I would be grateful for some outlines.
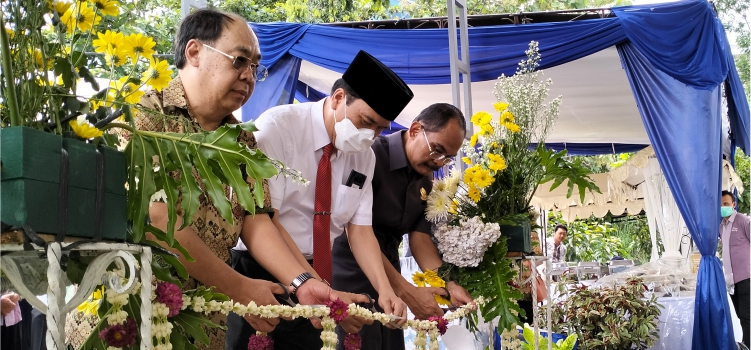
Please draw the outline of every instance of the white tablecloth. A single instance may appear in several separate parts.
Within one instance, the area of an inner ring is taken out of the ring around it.
[[[664,306],[660,315],[659,328],[659,340],[650,350],[692,350],[693,323],[694,319],[695,297],[676,297],[674,298],[658,298],[658,303]],[[728,301],[732,319],[736,341],[742,341],[742,332],[739,321],[735,313],[730,297],[728,295]]]

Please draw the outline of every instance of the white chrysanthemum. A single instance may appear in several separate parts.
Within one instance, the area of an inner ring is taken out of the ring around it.
[[[448,211],[450,206],[452,202],[451,198],[446,191],[438,191],[434,189],[428,197],[426,211],[426,219],[431,222],[438,223],[446,220],[449,215]]]

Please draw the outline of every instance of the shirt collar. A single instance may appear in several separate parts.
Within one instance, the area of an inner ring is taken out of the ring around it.
[[[325,105],[326,98],[314,103],[311,113],[312,119],[312,125],[313,139],[315,150],[318,150],[324,147],[330,143],[332,143],[325,126],[323,113],[323,109]]]
[[[172,79],[169,83],[162,91],[162,98],[165,110],[172,108],[177,108],[185,111],[184,115],[188,116],[197,126],[194,120],[189,107],[184,88],[179,75]],[[228,124],[238,124],[239,122],[231,113],[223,118],[221,125]]]
[[[736,216],[737,212],[734,210],[732,214],[728,217],[727,222],[731,224],[733,223]]]
[[[395,132],[385,137],[388,143],[389,147],[390,171],[392,171],[406,167],[409,167],[409,164],[407,160],[402,137],[403,133],[407,130],[403,130],[401,131]]]

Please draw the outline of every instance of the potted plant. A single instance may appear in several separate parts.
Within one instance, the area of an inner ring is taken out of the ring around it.
[[[640,278],[631,278],[623,285],[612,288],[589,288],[585,286],[579,287],[572,291],[566,300],[558,303],[557,307],[552,310],[552,322],[554,331],[578,335],[583,350],[602,349],[647,349],[653,346],[658,338],[658,324],[661,305],[657,303],[655,295],[647,299],[644,293],[647,289]],[[545,318],[545,314],[541,312],[540,317]]]
[[[26,226],[37,232],[56,234],[60,240],[66,235],[158,245],[143,239],[147,231],[192,259],[174,238],[178,196],[182,201],[183,225],[189,225],[196,211],[199,196],[206,195],[212,200],[223,217],[232,222],[231,207],[219,189],[223,184],[232,187],[243,207],[253,213],[257,204],[262,205],[263,192],[259,185],[253,194],[241,176],[234,176],[244,164],[249,178],[260,181],[281,172],[299,175],[236,140],[240,131],[255,131],[253,123],[224,126],[213,132],[190,134],[159,133],[136,130],[133,120],[133,109],[147,87],[158,90],[168,85],[173,72],[167,62],[155,56],[154,41],[130,24],[139,2],[103,0],[73,2],[18,0],[4,3],[0,15],[0,90],[0,121],[2,197],[2,222],[11,226]],[[188,279],[185,268],[171,254],[155,258],[152,268],[158,280],[179,284],[179,279]],[[161,191],[170,211],[166,233],[150,225],[147,220],[151,197]],[[183,310],[182,316],[191,321],[180,327],[180,331],[199,341],[206,338],[200,325],[214,325],[199,313]],[[66,273],[73,283],[79,282],[91,258],[70,253]],[[223,295],[206,290],[195,290],[186,294],[200,297],[207,302],[227,299]],[[119,310],[106,300],[91,309],[103,317]],[[91,97],[78,95],[79,87],[88,84],[95,93]],[[121,144],[116,130],[125,130],[130,135],[128,145]],[[126,297],[132,301],[127,308],[137,310],[141,299]],[[203,189],[192,175],[194,168],[207,188]],[[129,327],[128,322],[116,318],[121,327]],[[185,176],[172,177],[176,169]]]
[[[444,279],[457,281],[474,296],[485,296],[488,302],[480,308],[484,320],[496,320],[499,329],[511,329],[513,324],[519,324],[518,314],[523,312],[514,301],[521,298],[521,292],[510,284],[515,275],[507,255],[509,250],[531,253],[532,248],[530,234],[530,201],[538,185],[553,180],[553,189],[567,180],[570,196],[576,187],[582,198],[587,190],[599,191],[579,161],[572,162],[565,158],[566,151],[556,152],[545,147],[544,141],[557,116],[561,97],[546,102],[551,81],[541,81],[538,69],[540,58],[537,42],[532,41],[526,53],[527,59],[521,61],[515,75],[510,77],[502,76],[497,80],[495,92],[498,102],[494,104],[497,118],[487,112],[476,113],[471,119],[478,129],[462,147],[463,161],[469,167],[461,174],[455,171],[451,176],[435,182],[431,193],[425,196],[428,206],[426,211],[428,220],[436,224],[434,234],[445,263],[438,271]],[[537,147],[530,147],[531,142],[537,142]]]

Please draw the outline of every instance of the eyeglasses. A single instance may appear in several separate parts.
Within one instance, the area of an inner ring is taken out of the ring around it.
[[[249,69],[252,69],[254,79],[258,82],[264,81],[268,75],[268,71],[266,67],[260,64],[252,63],[250,58],[243,56],[233,56],[219,50],[211,46],[205,44],[203,45],[233,60],[232,64],[233,68],[241,73]]]
[[[441,163],[445,166],[449,166],[454,164],[454,160],[453,157],[447,157],[446,155],[432,150],[432,148],[426,134],[424,126],[422,129],[425,139],[430,151],[429,155],[431,159],[435,160],[436,162]]]

